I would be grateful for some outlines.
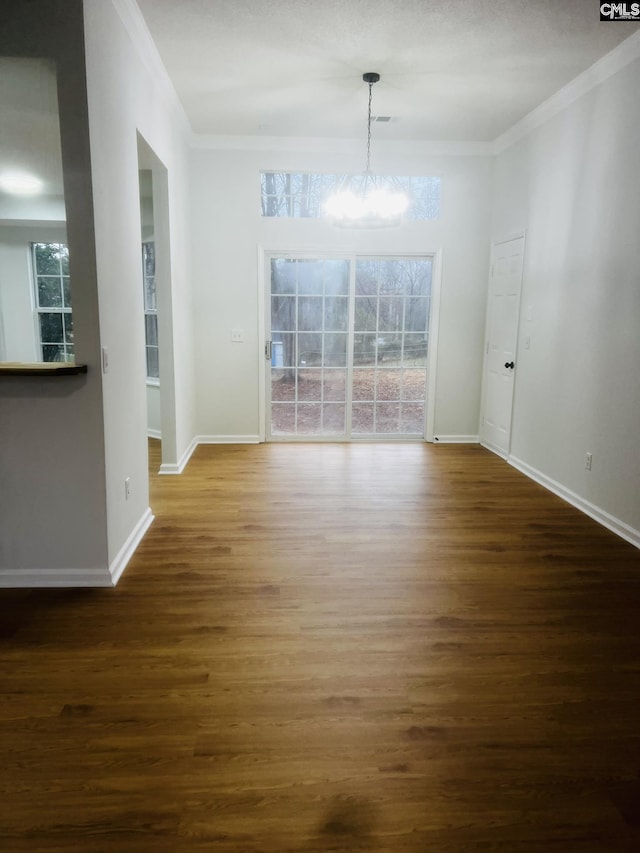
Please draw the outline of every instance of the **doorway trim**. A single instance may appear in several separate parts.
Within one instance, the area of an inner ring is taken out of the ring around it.
[[[151,170],[154,231],[156,248],[156,287],[158,307],[158,331],[160,374],[160,427],[162,454],[161,474],[179,474],[181,469],[177,457],[177,441],[173,327],[169,185],[168,170],[141,133],[137,130],[138,171],[144,169]],[[142,294],[142,278],[139,289]]]

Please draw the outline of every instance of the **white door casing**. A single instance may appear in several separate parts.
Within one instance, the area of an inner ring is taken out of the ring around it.
[[[483,387],[483,397],[480,429],[481,443],[505,458],[509,455],[515,376],[517,368],[516,359],[525,239],[523,234],[511,239],[493,244],[488,296]]]

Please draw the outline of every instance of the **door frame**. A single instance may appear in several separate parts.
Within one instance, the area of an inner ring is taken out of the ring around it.
[[[490,254],[489,273],[487,283],[487,304],[485,320],[485,331],[483,349],[482,379],[479,430],[480,444],[506,460],[510,456],[513,415],[515,404],[517,372],[513,377],[513,390],[511,402],[511,411],[509,415],[509,425],[508,448],[504,451],[484,439],[483,433],[484,427],[484,414],[487,390],[486,385],[490,324],[490,296],[496,250],[498,246],[519,239],[523,239],[523,245],[520,278],[520,287],[518,297],[518,304],[514,351],[519,353],[519,335],[521,319],[522,293],[524,282],[524,267],[526,256],[526,228],[492,241]]]
[[[259,430],[259,442],[266,443],[267,391],[267,375],[265,350],[267,338],[266,333],[267,323],[270,318],[270,302],[267,298],[267,287],[270,293],[270,260],[274,257],[288,257],[298,259],[315,259],[332,258],[353,261],[359,258],[376,259],[393,259],[432,258],[431,302],[429,320],[429,340],[427,356],[426,377],[425,424],[424,441],[434,443],[438,342],[442,270],[442,248],[420,251],[405,251],[372,252],[361,250],[332,250],[329,246],[298,249],[285,249],[268,247],[258,244],[258,261],[257,292],[258,302],[258,369],[259,385],[258,389],[260,425]],[[344,442],[353,441],[350,437],[332,437],[326,438],[311,438],[315,441]],[[397,441],[402,439],[381,436],[368,439],[358,439],[358,442],[369,441]]]
[[[137,170],[151,170],[156,273],[156,291],[158,314],[159,367],[161,458],[160,474],[177,474],[181,471],[177,454],[177,421],[172,289],[171,222],[170,212],[169,173],[167,168],[140,132],[136,130],[137,140]],[[142,293],[142,261],[140,267],[140,293]],[[145,403],[147,390],[147,380],[145,375]]]

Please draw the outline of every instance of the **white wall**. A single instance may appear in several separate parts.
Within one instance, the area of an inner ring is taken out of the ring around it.
[[[66,218],[64,198],[60,196],[10,197],[4,194],[0,199],[0,222],[6,222],[6,224],[20,224],[24,222],[64,222]]]
[[[104,378],[104,393],[109,555],[112,562],[144,519],[148,509],[146,381],[140,241],[141,234],[137,132],[144,138],[166,170],[169,204],[168,217],[170,274],[165,276],[166,288],[159,296],[159,311],[162,315],[161,363],[163,408],[171,415],[171,429],[164,431],[163,456],[169,446],[177,460],[188,446],[194,434],[193,418],[191,306],[189,292],[189,238],[186,196],[188,186],[186,128],[160,73],[154,73],[154,48],[146,44],[136,7],[124,1],[84,0],[88,94],[95,217],[101,340],[109,352],[109,372]],[[125,501],[124,478],[130,478],[131,496]]]
[[[495,240],[526,227],[526,248],[511,454],[535,474],[556,484],[636,531],[640,531],[640,453],[637,446],[640,423],[640,173],[637,156],[640,149],[640,61],[636,60],[497,157],[493,233]],[[593,453],[592,471],[585,470],[585,453]],[[531,348],[524,349],[524,336],[530,336]]]
[[[0,223],[0,360],[30,362],[42,360],[38,341],[35,308],[34,289],[30,256],[30,243],[35,242],[66,242],[66,229],[62,226],[57,227],[36,225],[8,226]]]
[[[0,377],[0,585],[109,583],[106,536],[105,469],[95,263],[82,24],[82,4],[77,0],[39,0],[35,16],[33,5],[16,0],[3,0],[0,33],[0,55],[52,57],[57,63],[61,135],[76,353],[76,359],[89,367],[86,376],[51,378],[27,377]]]
[[[159,176],[160,195],[165,199],[166,220],[160,223],[165,246],[163,334],[163,418],[167,410],[172,434],[166,443],[176,459],[189,445],[194,434],[193,413],[192,317],[189,292],[187,132],[180,112],[162,84],[163,76],[152,51],[136,50],[119,14],[128,21],[137,41],[145,45],[137,8],[126,0],[39,0],[36,18],[32,6],[18,0],[5,0],[0,38],[0,55],[51,56],[57,61],[63,162],[77,361],[87,364],[87,375],[60,379],[1,377],[0,391],[0,584],[29,586],[47,584],[108,585],[117,577],[150,516],[148,508],[146,394],[142,301],[137,131],[148,141],[165,168]],[[109,351],[109,372],[103,377],[101,370],[101,344]],[[125,501],[124,479],[130,477],[131,497]]]
[[[156,384],[147,383],[146,389],[147,411],[147,433],[149,437],[157,438],[161,438],[162,427],[161,422],[161,393],[160,386]]]
[[[320,140],[307,151],[194,149],[191,156],[191,183],[193,238],[193,266],[198,408],[197,434],[214,437],[256,437],[260,434],[259,375],[263,362],[258,351],[259,325],[264,321],[258,314],[258,245],[267,250],[299,250],[416,253],[442,250],[443,265],[435,420],[435,434],[477,436],[488,259],[492,163],[486,156],[428,156],[415,146],[386,146],[383,152],[373,147],[378,173],[442,175],[442,217],[436,221],[406,223],[401,230],[341,233],[322,221],[260,218],[260,169],[337,172],[362,170],[363,146],[355,145],[352,152],[328,153]],[[231,343],[231,329],[244,329],[245,344]]]

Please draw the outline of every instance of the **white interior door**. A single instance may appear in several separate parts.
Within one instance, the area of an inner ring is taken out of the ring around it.
[[[481,439],[483,444],[505,458],[509,453],[515,374],[517,368],[516,357],[525,237],[521,236],[510,240],[494,244],[493,248],[487,312],[487,330],[483,384],[483,402],[481,424]]]

